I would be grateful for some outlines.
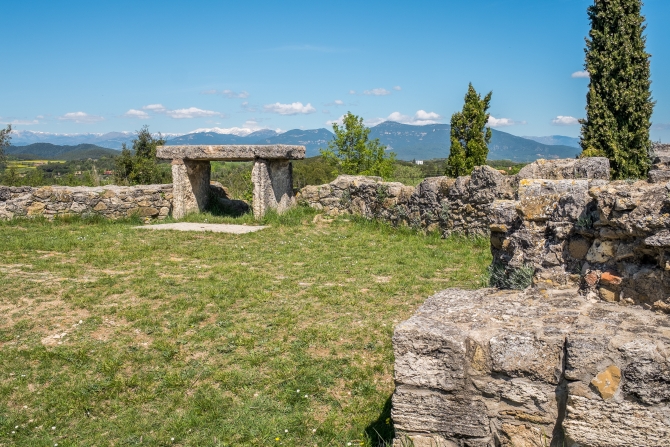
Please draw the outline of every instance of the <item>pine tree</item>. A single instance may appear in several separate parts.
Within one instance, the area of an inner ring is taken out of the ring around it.
[[[642,0],[595,0],[594,4],[587,9],[591,24],[590,38],[586,39],[586,69],[590,75],[589,91],[587,95],[586,119],[580,120],[582,125],[581,136],[582,156],[605,156],[609,158],[614,178],[622,179],[645,177],[649,168],[649,153],[651,146],[649,131],[654,103],[651,98],[650,85],[650,55],[645,51],[644,18],[641,14]]]
[[[487,113],[492,95],[491,91],[482,99],[470,82],[462,111],[453,114],[451,120],[451,141],[450,154],[447,160],[446,175],[454,177],[470,174],[475,166],[485,165],[488,153],[488,144],[491,138],[491,129],[486,126],[490,115]]]

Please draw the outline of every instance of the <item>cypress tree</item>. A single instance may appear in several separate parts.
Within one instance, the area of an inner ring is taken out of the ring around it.
[[[485,126],[490,116],[487,112],[492,96],[491,91],[482,99],[470,82],[462,111],[454,113],[451,118],[450,149],[450,154],[447,160],[446,175],[454,177],[470,174],[475,166],[485,165],[488,153],[488,144],[491,138],[491,129]]]
[[[650,55],[645,51],[646,38],[643,34],[646,27],[641,12],[642,0],[596,0],[587,10],[591,23],[590,37],[586,39],[586,69],[591,77],[587,96],[586,119],[581,120],[581,138],[582,156],[606,156],[610,160],[613,177],[620,179],[645,177],[649,168],[649,153],[651,146],[649,131],[654,103],[651,98],[650,85]]]

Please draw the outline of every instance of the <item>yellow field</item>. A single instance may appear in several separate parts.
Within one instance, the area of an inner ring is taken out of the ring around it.
[[[14,168],[19,171],[23,171],[36,169],[37,166],[43,165],[49,163],[65,163],[65,160],[14,160],[7,162],[7,168]]]

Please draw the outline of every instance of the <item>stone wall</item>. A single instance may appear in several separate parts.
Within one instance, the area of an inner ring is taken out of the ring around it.
[[[438,177],[426,179],[416,187],[406,186],[400,183],[384,182],[378,177],[367,177],[342,175],[329,184],[325,185],[304,187],[297,195],[297,201],[323,211],[329,215],[348,214],[358,214],[366,217],[383,219],[397,225],[405,225],[418,229],[441,232],[445,234],[456,232],[475,235],[484,235],[489,233],[489,216],[493,202],[498,199],[513,199],[518,183],[517,176],[506,176],[494,169],[486,166],[476,168],[471,176],[456,178]]]
[[[475,291],[447,290],[430,297],[410,319],[398,325],[393,336],[396,387],[392,402],[392,416],[397,436],[395,447],[413,445],[405,440],[410,437],[415,447],[626,447],[635,446],[658,447],[670,445],[670,317],[635,307],[623,308],[607,302],[585,299],[576,289],[548,290],[532,288],[522,292],[485,289]]]
[[[494,261],[490,273],[508,281],[521,271],[533,271],[533,286],[522,291],[481,290],[469,291],[450,289],[434,295],[408,320],[397,326],[394,334],[395,376],[392,416],[397,435],[394,445],[424,447],[613,447],[670,445],[670,315],[670,205],[669,158],[658,145],[649,181],[609,181],[597,159],[585,172],[573,159],[533,163],[519,173],[510,199],[496,192],[486,207],[487,214],[478,227],[488,224]]]
[[[15,217],[32,217],[41,216],[51,219],[57,216],[76,215],[98,215],[111,219],[118,219],[137,215],[146,219],[164,219],[173,212],[174,194],[172,184],[157,185],[121,186],[112,185],[97,187],[72,187],[58,186],[36,187],[14,187],[0,186],[0,219],[11,219]],[[233,215],[240,215],[250,211],[250,207],[246,202],[230,199],[229,191],[218,182],[212,181],[209,185],[207,198],[210,206],[216,207],[223,212]]]
[[[670,168],[670,154],[664,155],[668,146],[657,146],[654,164],[649,181],[609,181],[609,162],[602,158],[571,160],[538,161],[525,167],[515,176],[507,176],[489,167],[477,167],[471,176],[452,179],[441,177],[427,179],[415,188],[396,183],[386,183],[375,177],[340,176],[330,184],[303,188],[298,195],[299,201],[330,214],[358,214],[420,229],[440,231],[445,235],[455,232],[490,236],[494,263],[492,272],[502,278],[510,279],[521,269],[533,269],[535,284],[549,288],[582,286],[583,292],[607,300],[670,311],[670,182],[658,182]]]
[[[172,207],[172,184],[123,187],[118,186],[90,187],[74,187],[52,186],[38,188],[34,187],[10,187],[0,186],[0,219],[10,219],[16,217],[30,217],[43,216],[47,218],[69,215],[99,215],[112,219],[116,219],[136,215],[140,217],[162,219],[168,216]]]
[[[535,285],[548,288],[581,286],[584,294],[607,301],[670,312],[670,183],[627,182],[623,181],[608,182],[593,180],[521,180],[517,200],[494,202],[491,220],[491,242],[494,264],[502,268],[507,276],[526,265],[535,269]]]

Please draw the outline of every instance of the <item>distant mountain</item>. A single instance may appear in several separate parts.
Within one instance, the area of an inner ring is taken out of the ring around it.
[[[111,149],[121,149],[123,143],[130,145],[137,133],[131,132],[111,132],[103,134],[58,134],[43,132],[36,132],[24,130],[14,130],[11,135],[12,137],[11,143],[15,146],[23,146],[35,143],[49,143],[57,145],[67,145],[74,146],[82,144],[89,144]]]
[[[324,128],[309,130],[291,130],[273,137],[263,139],[254,144],[275,144],[298,145],[302,145],[306,147],[306,157],[310,157],[319,155],[319,148],[325,149],[333,138],[333,133]]]
[[[200,133],[193,133],[175,137],[169,139],[165,144],[173,146],[176,145],[219,145],[242,144],[250,144],[247,139],[248,137],[231,134],[225,134],[214,132],[202,132]]]
[[[528,136],[524,136],[521,138],[529,139],[543,144],[550,145],[561,145],[573,147],[581,149],[580,143],[580,139],[578,138],[556,135],[541,137]]]
[[[53,160],[75,160],[92,158],[97,159],[106,156],[116,156],[121,153],[116,150],[105,148],[90,144],[82,144],[74,146],[62,145],[56,145],[48,143],[36,143],[24,146],[11,146],[5,149],[5,154],[19,158]]]
[[[402,160],[444,158],[448,157],[450,144],[450,126],[445,124],[438,124],[419,126],[408,125],[388,121],[371,128],[370,138],[379,138],[381,143],[386,145],[397,154],[398,158]],[[489,147],[489,159],[506,159],[518,162],[527,162],[542,158],[548,159],[557,158],[572,158],[580,151],[568,146],[553,146],[540,143],[493,129],[492,130],[492,137]]]
[[[377,138],[395,152],[400,160],[445,158],[449,155],[450,139],[450,126],[445,124],[416,126],[387,121],[371,128],[370,137]],[[241,134],[221,133],[214,129],[209,129],[184,135],[167,135],[167,145],[201,144],[206,145],[233,144],[272,144],[305,145],[307,157],[316,156],[321,148],[326,148],[333,135],[328,129],[302,130],[296,129],[281,133],[267,129],[256,131],[247,135]],[[542,158],[573,158],[581,151],[569,137],[555,136],[549,137],[519,137],[493,129],[490,146],[489,159],[506,159],[518,162],[527,162]],[[12,143],[16,146],[22,146],[27,141],[38,140],[55,144],[93,144],[102,148],[120,149],[123,142],[130,146],[135,134],[128,132],[114,132],[103,134],[60,135],[26,131],[12,132]],[[536,140],[546,138],[553,143],[551,144]],[[59,141],[68,141],[72,143],[56,143]]]
[[[332,133],[325,128],[312,130],[301,130],[297,129],[288,131],[280,134],[273,130],[266,129],[254,132],[246,136],[242,136],[212,132],[205,132],[189,134],[172,138],[167,141],[166,145],[201,144],[209,145],[226,144],[245,144],[254,145],[273,144],[304,145],[306,148],[307,157],[319,155],[319,148],[325,148],[333,137]]]

